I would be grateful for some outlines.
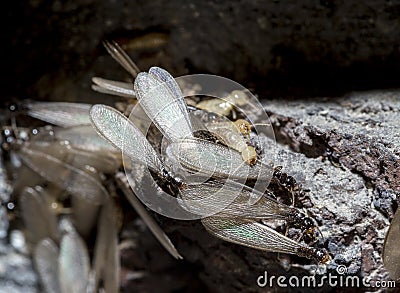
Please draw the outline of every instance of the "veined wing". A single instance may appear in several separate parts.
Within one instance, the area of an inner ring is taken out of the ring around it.
[[[329,262],[331,258],[325,249],[320,249],[311,247],[297,242],[281,234],[265,225],[260,224],[254,220],[248,219],[244,219],[239,217],[233,218],[208,217],[201,220],[205,228],[213,235],[226,241],[237,244],[265,251],[293,254],[315,260],[318,262],[323,264]]]
[[[182,113],[185,117],[186,122],[190,125],[191,123],[188,113],[187,106],[185,101],[183,97],[183,94],[178,84],[171,74],[165,70],[161,68],[157,67],[152,67],[149,69],[149,73],[155,76],[161,81],[166,84],[172,93],[174,97],[176,102],[177,102],[181,109]]]
[[[233,185],[233,183],[223,184],[210,181],[199,185],[187,185],[182,188],[180,192],[183,203],[187,205],[190,212],[201,214],[212,213],[216,207],[216,203],[220,205],[226,201],[229,197],[234,196],[234,200],[230,204],[226,205],[224,209],[212,216],[214,217],[241,217],[251,219],[278,219],[287,220],[289,216],[296,212],[295,208],[290,207],[279,203],[273,198],[273,194],[269,192],[265,195],[244,185],[238,183]],[[252,198],[260,198],[253,205]]]
[[[92,105],[88,104],[78,103],[56,102],[30,102],[23,105],[29,110],[27,112],[29,116],[33,117],[58,126],[65,127],[71,127],[81,125],[90,125],[89,111]]]
[[[108,94],[124,97],[129,98],[136,98],[136,96],[133,89],[133,83],[129,83],[118,81],[110,80],[98,77],[94,77],[93,79],[92,77],[93,86],[92,84],[92,89],[98,92]]]
[[[299,248],[304,246],[279,233],[265,225],[263,225],[253,220],[248,219],[232,218],[207,217],[201,220],[206,229],[213,235],[226,241],[266,251],[286,253],[293,254],[297,254]]]
[[[55,129],[54,133],[56,138],[60,140],[66,140],[70,142],[70,144],[79,149],[96,152],[104,152],[105,155],[111,153],[116,154],[120,154],[119,150],[117,149],[101,137],[98,134],[91,125],[80,125],[75,127],[65,128],[61,128]]]
[[[250,166],[244,162],[240,153],[225,146],[195,138],[190,139],[181,139],[170,144],[167,148],[167,155],[177,159],[183,167],[191,171],[198,172],[214,177],[223,178],[240,179],[263,180],[264,177],[267,181],[269,179],[271,171],[269,167],[259,163],[253,166]]]
[[[60,141],[45,142],[36,140],[26,143],[25,147],[38,152],[44,153],[61,161],[70,166],[83,170],[88,166],[95,168],[99,172],[112,173],[119,168],[122,162],[120,154],[113,154],[110,152],[96,152],[77,148],[70,144]],[[98,137],[100,139],[104,138]]]
[[[26,147],[22,147],[19,154],[22,160],[28,167],[47,180],[64,189],[74,196],[78,196],[97,204],[102,203],[107,196],[107,192],[98,180],[95,179],[87,173],[47,154],[36,150],[32,150]]]
[[[163,170],[163,165],[157,154],[145,137],[133,123],[121,113],[115,109],[111,107],[103,105],[94,105],[90,111],[90,116],[93,125],[99,134],[120,150],[131,159],[145,164],[152,169],[156,171],[160,171]]]
[[[155,75],[143,72],[140,72],[135,80],[134,87],[139,102],[148,116],[168,140],[173,141],[187,137],[193,137],[191,124],[187,117],[187,113],[182,108],[182,104],[179,99],[178,101],[166,83],[162,82]]]

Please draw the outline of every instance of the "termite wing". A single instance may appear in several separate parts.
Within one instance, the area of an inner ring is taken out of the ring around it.
[[[136,94],[140,104],[146,113],[170,143],[167,147],[166,152],[171,158],[175,158],[184,167],[189,170],[204,173],[205,176],[215,176],[221,178],[227,178],[243,180],[263,180],[268,181],[272,173],[272,168],[260,162],[254,166],[250,166],[244,163],[240,153],[226,146],[197,138],[193,134],[193,130],[191,122],[188,115],[186,104],[180,91],[174,89],[179,88],[173,77],[169,75],[162,80],[152,73],[156,70],[150,69],[149,73],[142,72],[136,77],[134,87]]]
[[[155,124],[171,143],[167,147],[166,154],[175,157],[184,168],[196,172],[203,172],[218,179],[227,177],[232,178],[253,178],[257,180],[260,176],[269,179],[270,171],[270,167],[260,163],[254,166],[249,166],[244,163],[239,153],[225,146],[207,141],[197,139],[194,135],[190,133],[192,129],[191,121],[187,115],[187,107],[178,85],[172,76],[164,70],[158,69],[158,71],[163,71],[163,77],[158,79],[158,75],[151,74],[156,70],[150,68],[149,73],[139,73],[135,80],[134,88],[140,104],[149,117],[151,117]],[[316,227],[312,220],[303,214],[290,209],[283,204],[280,208],[275,207],[271,209],[273,214],[280,214],[292,223],[301,223],[303,229],[314,239],[315,227]],[[259,205],[262,194],[255,192],[250,192],[251,203],[255,200]],[[233,190],[229,190],[227,194],[235,192]],[[247,215],[252,219],[255,215]],[[247,205],[246,212],[250,209]],[[159,102],[164,101],[161,106]],[[163,109],[162,105],[167,106]],[[180,191],[185,192],[184,188]],[[178,120],[179,124],[175,125]],[[242,195],[240,193],[239,200]],[[234,201],[231,205],[235,205]],[[297,218],[299,215],[301,219]]]
[[[133,89],[133,84],[119,81],[115,81],[102,78],[98,77],[94,77],[91,82],[93,82],[92,89],[99,92],[108,94],[115,95],[127,98],[135,98],[135,93]],[[140,71],[138,67],[127,54],[116,42],[112,41],[104,41],[103,44],[109,54],[134,78],[135,78]]]
[[[75,292],[87,292],[87,288],[89,283],[89,279],[90,263],[87,248],[83,240],[75,230],[69,219],[65,218],[61,220],[60,225],[64,231],[58,246],[51,238],[43,238],[35,247],[33,254],[33,259],[41,281],[44,291],[48,293],[53,293],[60,292],[64,293]]]
[[[102,105],[94,105],[91,110],[91,117],[93,124],[97,131],[117,147],[124,151],[124,154],[133,160],[146,165],[160,174],[174,181],[174,178],[167,171],[158,155],[135,125],[121,113],[110,107]],[[220,230],[219,225],[225,221],[229,222],[232,216],[235,218],[235,223],[239,223],[243,220],[245,224],[250,220],[246,218],[275,218],[280,216],[288,221],[288,215],[298,211],[298,210],[276,202],[274,199],[264,196],[261,201],[254,206],[249,206],[248,198],[252,196],[251,192],[244,193],[240,190],[246,186],[236,184],[229,190],[233,193],[239,193],[238,200],[233,202],[233,206],[228,208],[227,212],[222,211],[222,217],[216,215],[212,216],[210,220],[204,220],[208,230],[212,232]],[[202,185],[190,184],[191,183],[175,181],[181,194],[181,203],[184,204],[190,202],[189,211],[194,212],[201,210],[213,209],[211,206],[205,206],[203,200],[197,210],[195,204],[199,197],[206,197],[218,190],[219,186],[211,183]],[[314,250],[310,247],[302,245],[296,243],[297,247],[304,247],[293,249],[287,248],[288,252],[318,259],[322,262],[327,262],[328,257],[325,251],[319,250]],[[248,246],[255,241],[251,235],[251,229],[246,234],[242,233],[232,233],[231,238],[228,234],[224,239],[228,241],[244,245],[248,242]],[[278,247],[281,239],[273,233],[270,240]],[[265,235],[268,238],[270,234],[270,229],[264,229]],[[276,251],[275,246],[271,245],[269,251]],[[264,247],[260,242],[260,249],[268,250],[268,247]],[[203,192],[203,188],[210,187],[210,191]],[[233,196],[230,194],[224,194],[225,197]],[[258,225],[249,225],[257,229]],[[310,254],[303,253],[306,249]],[[326,257],[318,257],[323,254]],[[285,239],[289,238],[279,235]],[[222,193],[220,199],[223,200]],[[230,215],[231,211],[235,215]]]
[[[193,134],[193,129],[188,114],[186,105],[179,87],[171,75],[166,71],[156,67],[149,69],[149,73],[141,72],[136,77],[134,87],[134,93],[139,101],[140,105],[169,142],[167,149],[167,154],[177,158],[186,169],[197,172],[204,172],[208,175],[213,175],[217,178],[231,177],[248,178],[249,173],[255,179],[260,177],[260,172],[254,172],[259,166],[252,169],[253,173],[249,172],[248,167],[244,168],[239,153],[234,153],[234,157],[229,153],[230,149],[226,147],[198,139]],[[122,149],[127,148],[129,149],[124,153],[129,156],[129,153],[134,154],[129,146],[123,145],[122,141],[111,133],[105,134],[100,130],[100,133],[114,143],[114,145]],[[244,93],[232,93],[239,103],[246,103],[246,99],[242,99]],[[101,127],[111,129],[112,132],[116,129],[106,121],[103,121],[99,124],[106,123]],[[180,184],[182,194],[189,189],[185,189],[186,184]],[[311,220],[304,216],[303,219],[308,219],[308,226],[315,227]],[[210,162],[214,161],[217,156],[217,163],[209,168]],[[208,147],[212,156],[207,157],[208,152],[203,150]],[[146,165],[154,171],[154,164],[151,163]],[[164,172],[165,168],[161,168],[157,167],[158,172]],[[120,115],[118,119],[125,120],[124,116]],[[188,156],[183,160],[182,153]],[[292,211],[289,213],[293,216],[295,213]],[[96,125],[96,118],[92,119]],[[142,163],[147,163],[145,158]],[[232,161],[235,165],[232,169]],[[168,175],[169,179],[175,179]],[[149,153],[153,154],[154,149]],[[111,134],[111,139],[107,136]],[[133,125],[128,128],[134,128]],[[154,154],[149,157],[155,157]],[[235,102],[233,99],[231,103]],[[143,151],[141,155],[143,158]],[[286,216],[287,220],[290,218]]]
[[[93,263],[90,280],[91,289],[92,292],[96,292],[99,284],[99,280],[103,279],[103,286],[106,292],[116,293],[119,292],[120,254],[119,256],[116,211],[113,201],[110,199],[102,206],[97,227],[97,232]]]
[[[132,122],[115,109],[111,107],[103,105],[94,105],[90,111],[90,115],[93,125],[98,132],[114,146],[124,151],[124,154],[135,162],[143,163],[155,172],[165,177],[169,178],[169,174],[160,158],[141,132],[134,126]],[[125,194],[132,205],[142,217],[142,218],[155,236],[171,255],[177,258],[181,258],[175,247],[165,234],[150,217],[137,201],[137,198],[131,198],[135,195],[125,191]]]
[[[29,108],[34,108],[41,114],[35,117],[62,127],[50,129],[51,135],[39,133],[33,141],[24,144],[18,151],[19,155],[24,163],[47,180],[66,190],[73,195],[72,202],[77,225],[81,234],[85,236],[89,233],[94,222],[89,219],[95,220],[97,214],[93,208],[89,209],[88,205],[99,205],[103,203],[105,190],[93,172],[82,171],[89,165],[100,172],[113,173],[121,166],[121,152],[97,134],[91,125],[87,125],[87,118],[90,122],[87,104],[67,103],[68,107],[63,110],[64,116],[77,118],[75,124],[69,122],[65,123],[54,118],[61,110],[56,103],[47,103],[35,102],[34,106],[29,103]],[[181,258],[171,243],[165,242],[164,246],[175,258]],[[152,231],[159,239],[168,238],[160,228]],[[149,222],[149,217],[145,217],[144,221],[150,227],[154,227],[155,223]],[[67,145],[61,142],[67,141]]]
[[[23,108],[27,108],[27,114],[32,117],[45,121],[49,123],[63,127],[71,127],[81,125],[90,125],[90,120],[88,115],[91,105],[91,104],[78,103],[58,102],[27,102],[23,104]]]
[[[398,208],[392,220],[388,231],[385,239],[383,253],[383,260],[385,267],[388,271],[391,278],[397,281],[400,281],[400,252],[399,248],[400,240],[400,209]]]
[[[99,207],[109,195],[101,183],[101,176],[96,170],[87,169],[88,165],[96,166],[100,172],[105,171],[100,163],[106,163],[110,166],[116,166],[113,160],[105,160],[101,157],[94,157],[92,152],[72,148],[62,144],[58,141],[53,141],[53,138],[43,129],[27,141],[19,142],[17,138],[9,146],[10,153],[15,153],[22,164],[14,169],[17,185],[14,191],[15,196],[21,193],[20,199],[21,213],[27,232],[28,238],[33,245],[46,236],[55,241],[59,238],[56,227],[58,214],[66,212],[71,214],[77,230],[82,236],[87,237],[95,224]],[[62,209],[61,202],[65,200],[68,193],[70,208]],[[22,134],[21,130],[16,129],[17,133]],[[47,187],[39,187],[46,183]],[[39,134],[42,130],[45,134]],[[35,186],[34,188],[25,186]]]
[[[210,123],[205,127],[209,131],[217,135],[218,139],[223,143],[238,151],[242,154],[243,161],[250,165],[255,165],[257,158],[257,154],[253,146],[249,146],[242,137],[241,133],[237,129],[232,127],[231,123]],[[244,92],[236,90],[227,95],[224,100],[216,99],[216,98],[198,103],[198,109],[202,109],[213,112],[219,115],[227,115],[232,111],[235,106],[244,106],[248,101],[248,97]],[[136,98],[136,94],[131,83],[109,80],[95,76],[92,80],[93,82],[92,89],[99,92],[129,98]],[[149,71],[149,76],[155,77],[159,81],[164,82],[172,93],[180,107],[187,123],[190,123],[185,103],[182,97],[181,89],[171,75],[166,71],[158,67],[152,67]],[[105,41],[104,45],[112,57],[136,79],[139,71],[136,65],[116,42]]]
[[[59,240],[60,235],[59,235],[57,223],[58,223],[56,212],[51,207],[51,200],[42,190],[42,189],[26,187],[22,192],[19,201],[21,208],[21,213],[27,232],[27,237],[31,243],[35,244],[44,238],[49,237],[55,241]]]
[[[30,238],[35,246],[33,253],[33,258],[43,286],[46,292],[98,292],[99,280],[103,280],[102,285],[107,292],[119,292],[119,257],[116,214],[113,202],[109,195],[101,208],[96,239],[94,257],[91,270],[89,263],[89,258],[86,246],[77,231],[81,224],[82,219],[76,219],[77,207],[71,208],[72,215],[63,215],[61,221],[57,221],[54,211],[50,211],[49,203],[45,201],[47,196],[42,189],[27,188],[21,199],[23,217],[27,225],[28,235],[34,234],[35,238]],[[85,209],[86,221],[90,221],[90,210]],[[63,227],[63,234],[61,237],[58,226]],[[77,276],[74,271],[78,271]],[[63,288],[58,290],[54,288]]]

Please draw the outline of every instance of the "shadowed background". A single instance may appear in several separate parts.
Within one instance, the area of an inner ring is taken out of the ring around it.
[[[98,1],[88,0],[72,2],[32,0],[28,1],[12,1],[5,13],[5,23],[3,35],[3,62],[6,66],[4,71],[3,100],[13,97],[64,100],[90,101],[91,97],[100,97],[90,91],[90,78],[95,75],[108,77],[116,79],[126,77],[121,69],[106,53],[101,44],[103,39],[115,39],[125,48],[142,69],[146,69],[152,65],[162,66],[176,76],[191,73],[211,73],[228,77],[256,89],[261,96],[336,96],[348,91],[399,87],[400,59],[400,5],[394,1],[247,1],[203,1],[199,2],[177,1]]]

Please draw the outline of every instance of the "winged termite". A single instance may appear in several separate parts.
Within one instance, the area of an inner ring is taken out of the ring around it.
[[[213,235],[226,241],[266,251],[293,254],[315,260],[319,263],[325,264],[330,261],[330,255],[323,249],[319,249],[301,244],[286,237],[272,229],[253,220],[238,218],[230,218],[208,217],[202,219],[202,223],[206,229]]]
[[[55,158],[48,154],[31,149],[22,149],[21,152],[23,161],[35,172],[40,175],[45,179],[73,195],[71,199],[71,206],[73,210],[72,216],[75,221],[76,228],[82,236],[88,236],[97,218],[97,214],[99,206],[108,195],[104,187],[100,184],[100,180],[96,178],[92,175]],[[43,219],[44,225],[34,225],[39,229],[46,227],[51,223],[56,223],[55,216],[55,211],[46,212],[37,208],[33,210],[24,209],[23,201],[27,201],[23,195],[20,200],[22,208],[23,216],[29,215],[36,212],[41,212],[40,216],[36,216],[36,220]],[[41,193],[44,194],[45,190],[41,189]],[[29,191],[33,189],[26,189],[25,193]],[[31,226],[28,222],[27,227]],[[46,206],[50,206],[49,202]],[[39,236],[41,234],[35,233]],[[29,221],[32,223],[35,221]]]
[[[129,159],[144,164],[167,180],[175,181],[172,184],[177,186],[179,191],[183,194],[191,189],[196,193],[202,193],[202,185],[193,185],[189,182],[182,182],[170,174],[163,164],[167,158],[180,163],[182,167],[192,172],[202,172],[216,179],[221,179],[229,177],[234,177],[247,180],[249,173],[254,180],[264,177],[268,180],[272,174],[272,168],[264,163],[260,163],[253,166],[244,165],[240,153],[223,145],[200,139],[194,135],[194,129],[182,94],[175,80],[166,72],[154,66],[148,73],[143,72],[138,74],[134,83],[134,91],[140,105],[169,143],[166,149],[166,156],[161,159],[139,131],[128,119],[118,112],[105,106],[100,105],[92,107],[91,118],[94,125],[101,135],[108,139],[111,143],[120,148]],[[309,218],[301,214],[302,219],[306,219],[303,223],[307,228],[298,224],[294,219],[299,214],[297,209],[291,210],[290,206],[285,210],[282,204],[283,211],[272,211],[271,214],[279,214],[283,218],[303,229],[314,229],[315,225]],[[231,110],[243,103],[247,103],[247,98],[243,92],[232,92],[227,105]],[[239,213],[247,208],[243,205],[233,203],[231,211],[228,204],[226,215],[228,220],[233,216],[230,212],[236,208]],[[309,252],[308,256],[318,258],[318,252],[307,246],[303,246]],[[203,210],[200,214],[204,215],[204,210],[213,209],[211,204],[203,208],[200,203],[198,211]],[[248,135],[249,130],[244,129],[234,129],[236,133]],[[297,250],[292,247],[291,253],[302,255],[301,249]],[[251,212],[262,211],[256,207],[247,211],[252,219]],[[255,194],[259,199],[262,194],[252,193],[251,199]],[[236,141],[239,146],[242,152],[245,148]],[[268,172],[260,173],[262,167]],[[271,246],[271,251],[280,251]],[[172,168],[173,172],[181,168]],[[267,205],[265,209],[273,210]],[[319,261],[325,262],[326,258]],[[187,197],[183,202],[188,201]],[[190,202],[194,198],[189,198]],[[228,144],[233,145],[232,141]],[[239,217],[243,217],[242,213]]]
[[[100,183],[100,182],[86,172],[81,170],[45,153],[39,151],[26,148],[22,148],[19,153],[22,160],[28,167],[47,180],[64,189],[74,196],[78,196],[97,204],[101,204],[106,196],[108,195],[104,188]]]
[[[122,136],[128,139],[128,145],[125,154],[133,160],[138,161],[143,164],[147,164],[149,168],[161,173],[168,179],[175,178],[166,171],[162,161],[152,148],[143,135],[133,124],[133,123],[119,112],[110,107],[102,105],[95,105],[91,110],[91,116],[94,125],[98,131],[117,147],[123,150],[125,146]],[[226,184],[222,194],[217,198],[217,202],[225,201],[226,205],[225,209],[220,210],[221,215],[227,219],[231,217],[266,218],[279,218],[284,219],[294,226],[304,229],[314,228],[313,222],[296,209],[279,203],[266,196],[256,205],[249,204],[249,198],[254,196],[259,197],[264,195],[254,192],[250,192],[248,188],[244,185],[235,184],[231,189],[227,189],[232,193],[241,192],[241,188],[245,188],[245,193],[240,194],[237,202],[233,201],[230,206],[226,200],[231,194],[227,193]],[[207,213],[212,214],[216,212],[215,207],[211,204],[203,199],[199,202],[199,206],[193,206],[193,201],[202,196],[206,197],[216,194],[219,186],[214,183],[204,183],[200,185],[183,182],[175,181],[182,196],[184,205],[189,202],[189,211],[201,214]],[[292,253],[301,253],[292,249]],[[121,130],[115,127],[121,127]]]
[[[163,78],[164,84],[151,74],[142,72],[136,78],[134,87],[140,104],[144,110],[163,134],[171,143],[167,148],[167,154],[172,155],[185,167],[187,166],[192,171],[206,172],[208,175],[215,168],[214,175],[221,177],[229,177],[233,175],[234,178],[249,179],[258,179],[268,181],[271,175],[271,168],[261,163],[250,167],[242,165],[243,160],[240,154],[236,151],[228,147],[199,139],[193,136],[193,129],[188,114],[185,102],[180,91],[171,89],[178,86],[175,81],[170,75]],[[247,160],[253,161],[251,154],[247,152],[248,148],[241,149]],[[204,169],[211,162],[213,162],[212,168]],[[172,88],[171,84],[176,85]]]
[[[383,253],[383,260],[385,267],[388,271],[391,278],[397,281],[400,281],[400,252],[398,248],[400,241],[400,209],[398,208],[392,220],[388,231],[385,239]]]
[[[187,138],[192,134],[186,127],[187,124],[192,131],[187,109],[181,89],[173,77],[166,71],[158,67],[151,67],[146,77],[141,76],[135,83],[137,83],[136,90],[140,90],[139,98],[143,101],[140,103],[153,102],[160,107],[149,106],[149,107],[144,106],[146,113],[153,118],[155,113],[172,111],[169,115],[160,113],[160,117],[167,117],[169,124],[165,121],[154,120],[161,130],[167,127],[174,128],[178,136],[180,127]],[[257,157],[256,151],[253,146],[248,146],[236,130],[232,130],[231,124],[209,124],[208,130],[217,134],[220,139],[226,144],[232,148],[242,153],[242,157],[244,161],[251,165],[255,164]],[[213,99],[205,101],[199,103],[199,108],[211,111],[221,115],[228,115],[235,105],[242,106],[248,102],[248,97],[243,91],[235,90],[225,97],[226,101],[218,99]],[[133,97],[137,94],[133,90],[131,84],[127,83],[106,80],[99,78],[93,78],[94,86],[95,90],[121,96]],[[138,68],[122,49],[114,42],[105,42],[104,44],[107,50],[117,62],[121,64],[134,78],[137,76]],[[155,99],[142,99],[143,92],[154,91],[160,91],[153,94],[161,98],[165,98],[166,105]],[[239,128],[239,132],[245,131],[249,132],[248,125],[243,123],[246,120],[242,120],[236,124]],[[170,91],[169,95],[165,90],[161,84],[153,85],[155,80],[162,81]],[[176,124],[175,117],[182,117],[184,114],[184,120],[179,128]],[[171,109],[160,109],[161,106],[170,105],[171,99],[176,102],[171,105]],[[174,107],[176,104],[181,108],[181,112],[177,116]],[[163,134],[167,136],[173,134],[173,131]],[[152,81],[152,77],[157,78]]]
[[[82,292],[86,292],[89,277],[90,265],[89,256],[86,245],[79,235],[73,230],[67,232],[61,239],[58,262],[58,268],[61,293]]]
[[[22,107],[27,108],[27,114],[30,116],[61,127],[71,127],[81,125],[90,125],[90,120],[88,115],[91,105],[82,103],[51,102],[25,102]]]
[[[237,151],[241,153],[242,157],[242,160],[250,165],[255,165],[257,158],[257,153],[254,147],[248,145],[242,134],[241,129],[247,132],[248,126],[243,122],[239,121],[232,122],[226,122],[212,123],[206,124],[207,129],[212,133],[224,144]],[[246,120],[240,119],[244,121]]]
[[[219,213],[213,215],[213,217],[219,217],[226,218],[235,217],[251,219],[266,220],[284,220],[288,227],[292,227],[300,229],[306,235],[312,239],[317,239],[316,229],[318,230],[313,220],[307,216],[297,208],[285,205],[276,201],[273,194],[267,190],[264,194],[259,194],[259,192],[244,185],[232,182],[223,184],[219,182],[205,182],[201,186],[193,185],[185,185],[180,190],[180,195],[184,204],[191,212],[198,213],[205,213],[210,206],[207,202],[211,195],[221,197],[221,199],[226,196],[226,193],[237,193],[237,197]],[[251,200],[252,197],[259,198],[254,204]]]
[[[90,151],[78,149],[70,145],[68,141],[56,141],[50,142],[36,141],[32,141],[24,145],[22,149],[28,149],[45,153],[49,156],[57,159],[69,165],[82,170],[95,168],[96,172],[107,173],[114,173],[121,165],[121,159],[118,154],[106,153],[98,153]]]
[[[90,113],[93,124],[97,131],[115,146],[123,150],[125,154],[135,162],[143,163],[166,180],[171,181],[175,184],[180,185],[179,181],[171,176],[156,152],[148,142],[142,133],[135,126],[132,122],[115,109],[111,107],[103,105],[94,105],[91,110]],[[154,221],[146,213],[136,199],[133,194],[122,185],[122,189],[133,206],[143,218],[145,222],[161,243],[174,257],[179,258],[179,255],[166,235],[159,229]]]
[[[222,116],[228,116],[235,107],[236,106],[243,106],[248,103],[249,99],[245,92],[238,90],[234,90],[222,99],[216,98],[201,101],[195,105],[200,109],[215,113]]]
[[[59,236],[57,224],[57,216],[54,210],[52,210],[50,201],[49,200],[40,189],[35,190],[35,189],[28,187],[22,191],[19,201],[21,208],[21,212],[28,234],[28,238],[32,243],[36,243],[42,239],[48,237],[54,240],[58,240]]]
[[[64,128],[47,126],[43,127],[35,128],[29,131],[28,129],[18,128],[9,131],[18,131],[20,136],[23,133],[27,133],[24,139],[14,137],[13,140],[9,135],[6,147],[9,151],[12,150],[18,153],[20,149],[25,147],[43,152],[55,157],[73,166],[83,169],[87,166],[94,167],[98,172],[113,173],[122,163],[122,159],[119,151],[99,136],[91,125],[81,125],[73,127]]]
[[[175,132],[179,135],[180,128],[186,137],[190,137],[193,130],[191,127],[187,109],[180,87],[172,76],[166,71],[158,67],[152,67],[146,77],[140,76],[135,83],[139,83],[134,92],[132,86],[128,83],[106,80],[99,78],[93,78],[94,85],[94,89],[98,91],[128,97],[134,97],[137,90],[152,91],[160,91],[155,96],[161,98],[165,97],[164,101],[158,101],[150,99],[141,99],[144,94],[139,94],[139,99],[142,100],[141,105],[147,101],[156,103],[157,107],[153,105],[148,107],[144,106],[145,110],[149,117],[154,117],[155,113],[159,112],[161,117],[167,117],[167,121],[158,121],[161,119],[154,119],[154,123],[158,124],[159,129],[172,128],[176,130],[168,133],[163,133],[167,137]],[[227,125],[215,124],[210,126],[209,131],[216,133],[224,143],[242,153],[243,160],[252,166],[256,162],[257,156],[254,147],[248,146],[244,140],[234,131]],[[125,54],[116,42],[105,42],[105,46],[112,55],[125,69],[129,68],[128,72],[137,72],[130,64],[134,64],[132,60]],[[228,100],[223,103],[218,99],[213,99],[218,101],[218,106],[211,107],[212,111],[215,107],[230,109],[236,104],[241,105],[245,104],[248,99],[245,93],[238,91],[234,91],[225,98]],[[173,120],[183,115],[185,120],[178,126],[179,121]],[[177,109],[173,108],[177,105],[181,108],[179,115],[175,115]],[[172,109],[160,109],[160,107],[165,106]],[[169,92],[163,87],[164,83],[169,90]],[[176,103],[167,104],[173,99]],[[131,75],[136,78],[136,73]],[[173,135],[171,139],[177,139]],[[157,80],[163,84],[156,83]],[[210,106],[205,108],[210,110]],[[187,124],[190,128],[185,128]],[[168,110],[172,113],[167,114]],[[115,52],[121,52],[116,55]],[[211,103],[208,100],[207,105]],[[165,115],[160,113],[162,111]]]
[[[34,250],[33,257],[36,269],[38,272],[43,288],[46,293],[59,293],[60,291],[58,265],[59,249],[55,243],[49,238],[44,238],[37,244]]]

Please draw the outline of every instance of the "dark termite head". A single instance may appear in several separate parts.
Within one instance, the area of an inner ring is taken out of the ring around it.
[[[179,190],[182,185],[184,181],[182,178],[174,174],[174,176],[169,170],[165,169],[163,169],[158,172],[154,171],[155,170],[150,170],[150,172],[158,185],[163,189],[169,193],[173,195],[175,195],[179,194]]]
[[[303,213],[299,211],[297,211],[297,212],[293,214],[290,223],[293,227],[300,229],[303,233],[303,238],[304,242],[309,243],[313,243],[317,242],[319,234],[322,238],[323,238],[322,234],[312,218],[311,218],[307,216]]]
[[[293,226],[302,230],[309,230],[315,228],[315,224],[313,220],[302,212],[298,211],[296,211],[292,216],[291,223]]]

